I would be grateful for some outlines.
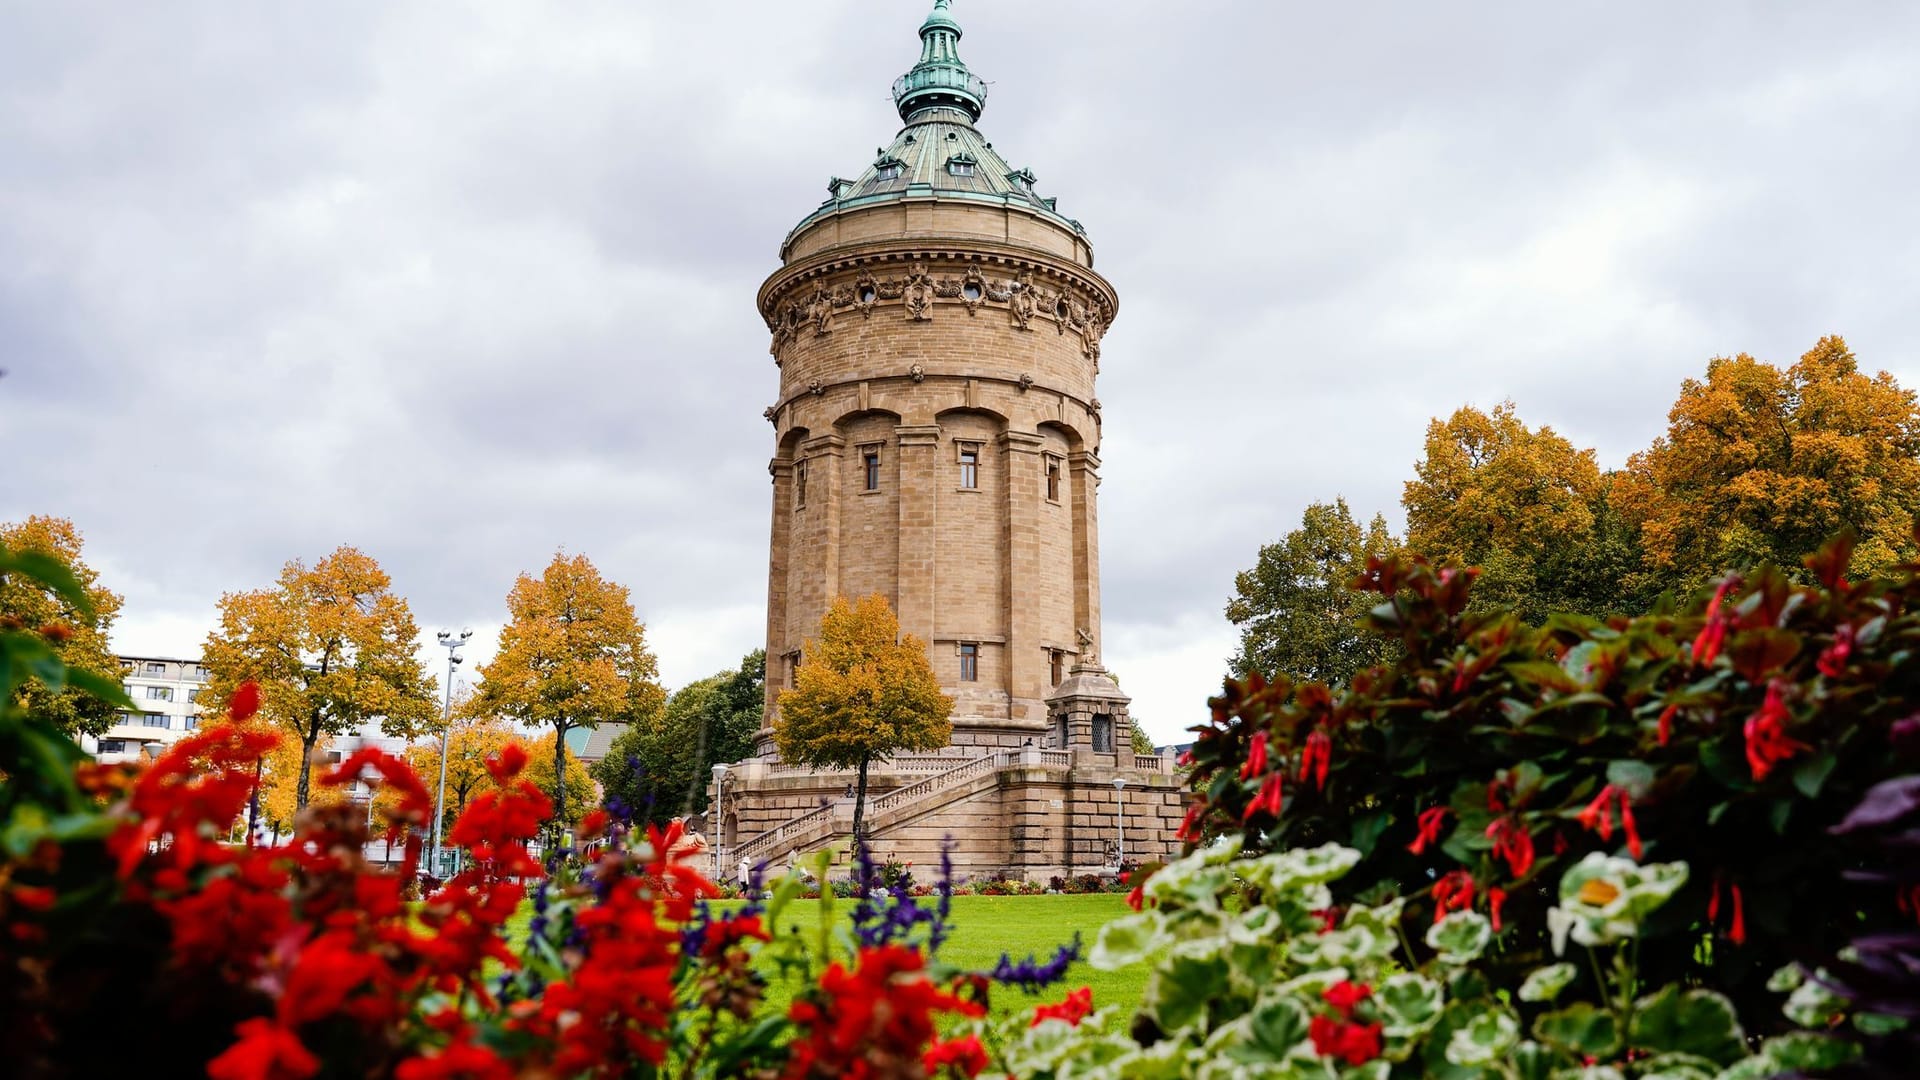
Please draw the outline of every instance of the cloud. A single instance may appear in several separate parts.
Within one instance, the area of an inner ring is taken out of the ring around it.
[[[284,561],[354,542],[386,564],[423,627],[497,627],[511,580],[565,545],[631,587],[671,683],[732,664],[762,636],[770,442],[761,413],[777,384],[753,301],[787,230],[896,129],[886,86],[915,59],[918,5],[833,3],[692,5],[340,3],[308,8],[203,3],[6,5],[0,26],[0,446],[15,467],[0,490],[0,518],[64,514],[86,531],[91,559],[129,599],[117,639],[140,651],[194,653],[221,592],[266,584]],[[1345,494],[1357,513],[1394,517],[1429,417],[1505,399],[1616,465],[1659,431],[1679,383],[1721,352],[1791,360],[1825,332],[1844,332],[1864,362],[1920,387],[1911,299],[1920,289],[1910,177],[1920,171],[1920,12],[1892,5],[1757,11],[1749,5],[1497,5],[1393,10],[1276,4],[965,1],[963,54],[994,86],[982,127],[1089,231],[1123,306],[1104,350],[1103,543],[1107,656],[1162,739],[1198,717],[1235,639],[1220,614],[1233,578],[1313,500]]]

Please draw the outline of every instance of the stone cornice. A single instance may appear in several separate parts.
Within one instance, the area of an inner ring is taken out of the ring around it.
[[[1075,405],[1098,421],[1098,404],[1070,393],[1020,379],[1011,379],[980,375],[903,374],[892,376],[865,376],[830,382],[821,382],[817,389],[811,386],[786,398],[765,410],[762,414],[780,430],[784,431],[787,426],[781,420],[795,404],[807,398],[824,396],[828,392],[851,387],[857,392],[862,384],[906,383],[910,384],[953,383],[964,389],[966,383],[988,384],[1010,387],[1021,393],[1038,392],[1057,397]],[[1097,468],[1097,456],[1093,456],[1093,463]]]

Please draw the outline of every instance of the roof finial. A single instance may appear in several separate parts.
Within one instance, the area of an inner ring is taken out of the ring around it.
[[[969,71],[958,55],[957,44],[962,35],[961,27],[949,15],[950,0],[934,0],[933,10],[918,30],[924,46],[920,60],[910,72],[896,81],[893,88],[895,100],[903,119],[910,119],[915,113],[932,108],[958,108],[976,121],[985,106],[986,84]]]

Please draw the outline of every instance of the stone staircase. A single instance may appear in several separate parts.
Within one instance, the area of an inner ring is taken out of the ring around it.
[[[866,811],[866,832],[871,838],[996,785],[1000,769],[1011,762],[1011,754],[999,753],[963,760],[928,777],[868,799]],[[747,840],[726,854],[730,865],[719,868],[723,880],[731,877],[741,858],[753,864],[784,858],[790,852],[805,854],[834,841],[851,830],[851,800],[839,800],[802,815]]]

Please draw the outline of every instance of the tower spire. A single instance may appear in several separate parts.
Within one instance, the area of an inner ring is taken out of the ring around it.
[[[921,58],[914,68],[894,82],[893,93],[902,120],[911,120],[916,113],[935,108],[956,108],[965,112],[971,120],[977,120],[984,108],[987,89],[985,82],[971,73],[959,56],[957,48],[963,30],[950,14],[950,0],[934,0],[934,8],[919,29],[922,45]]]

